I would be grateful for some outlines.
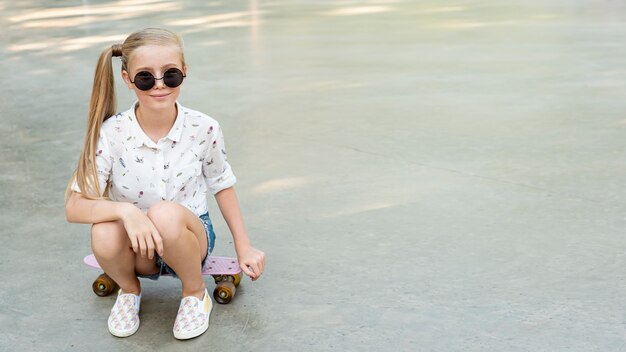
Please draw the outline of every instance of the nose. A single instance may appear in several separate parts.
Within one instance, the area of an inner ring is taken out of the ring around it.
[[[155,78],[155,84],[154,88],[159,89],[161,89],[165,87],[164,80],[163,82],[163,77],[159,78]]]

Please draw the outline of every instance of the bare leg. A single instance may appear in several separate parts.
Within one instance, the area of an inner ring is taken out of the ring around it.
[[[201,271],[201,262],[206,255],[208,245],[204,226],[195,214],[186,208],[174,202],[162,201],[149,208],[148,215],[163,239],[163,259],[178,275],[182,283],[182,297],[193,296],[203,299],[205,285]]]
[[[134,253],[125,229],[121,221],[95,223],[92,227],[91,234],[92,239],[91,243],[93,252],[98,262],[102,268],[120,287],[124,293],[130,293],[138,295],[141,291],[140,283],[136,276],[136,272],[148,274],[158,272],[154,259],[150,260],[142,258]]]

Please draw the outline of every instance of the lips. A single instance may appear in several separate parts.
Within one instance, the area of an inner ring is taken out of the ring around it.
[[[172,93],[167,93],[169,94],[157,95],[151,95],[151,97],[158,98],[162,98],[170,95]]]

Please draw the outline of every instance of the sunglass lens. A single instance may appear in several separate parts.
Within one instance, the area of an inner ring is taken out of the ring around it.
[[[164,73],[163,80],[164,84],[169,87],[172,88],[178,87],[182,84],[184,77],[183,72],[176,68],[171,68],[173,69],[169,69]]]
[[[136,74],[134,83],[137,88],[144,91],[149,90],[154,86],[155,82],[155,78],[151,73],[146,71],[143,71]]]

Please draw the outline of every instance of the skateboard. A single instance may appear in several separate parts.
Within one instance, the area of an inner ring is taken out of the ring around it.
[[[213,296],[218,303],[223,304],[227,304],[232,300],[241,281],[242,275],[242,271],[236,258],[227,257],[209,256],[206,260],[201,272],[205,276],[211,275],[214,279],[216,286],[213,292]],[[102,297],[110,295],[118,286],[106,273],[102,273],[92,284],[92,288],[95,294]],[[83,259],[84,263],[92,268],[101,269],[94,255],[90,254]],[[169,274],[164,274],[161,276],[172,276]]]

